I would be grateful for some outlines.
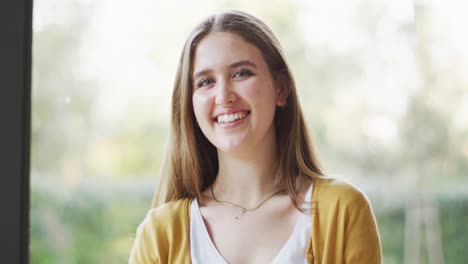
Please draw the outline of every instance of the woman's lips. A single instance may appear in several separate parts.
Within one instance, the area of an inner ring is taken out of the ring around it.
[[[225,115],[221,117],[219,115],[218,117],[214,119],[215,124],[218,126],[225,128],[231,128],[236,127],[245,121],[250,115],[250,111],[241,111],[237,112],[231,113],[228,115]],[[238,117],[242,116],[242,118],[233,120],[234,121],[227,121],[229,117],[229,115],[235,115],[238,114],[237,118]],[[224,121],[220,122],[218,121],[218,119],[222,119]]]

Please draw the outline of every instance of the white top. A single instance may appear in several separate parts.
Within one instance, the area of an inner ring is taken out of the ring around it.
[[[205,226],[198,204],[197,199],[194,199],[191,204],[190,221],[190,242],[191,260],[193,264],[228,264],[218,251],[212,241]],[[302,263],[307,264],[306,253],[307,246],[311,237],[311,230],[312,226],[310,213],[301,213],[289,239],[274,258],[271,264],[298,263]],[[311,184],[304,201],[304,208],[308,208],[310,205],[313,186]]]

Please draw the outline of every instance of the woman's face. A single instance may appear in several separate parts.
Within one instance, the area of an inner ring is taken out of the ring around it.
[[[201,40],[194,54],[192,82],[193,90],[192,100],[195,115],[200,128],[209,141],[220,151],[226,152],[238,150],[248,147],[253,148],[262,144],[274,144],[275,136],[273,121],[276,106],[284,104],[284,100],[279,99],[277,86],[272,78],[268,67],[259,49],[246,41],[236,34],[223,32],[211,33]]]

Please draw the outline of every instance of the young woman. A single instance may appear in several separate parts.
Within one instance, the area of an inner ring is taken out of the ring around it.
[[[294,80],[278,41],[269,28],[257,18],[239,11],[232,11],[211,16],[196,27],[187,40],[181,56],[173,91],[171,135],[167,160],[162,175],[163,181],[155,195],[154,205],[138,228],[129,263],[381,263],[380,243],[374,216],[366,196],[353,185],[324,176],[319,166],[298,100]]]

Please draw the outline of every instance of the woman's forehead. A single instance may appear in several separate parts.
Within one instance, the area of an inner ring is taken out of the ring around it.
[[[246,41],[240,36],[234,33],[222,32],[215,32],[208,35],[201,40],[195,49],[193,65],[193,71],[194,75],[201,71],[218,68],[225,68],[239,61],[250,61],[259,67],[266,63],[265,62],[259,49],[251,43]]]

